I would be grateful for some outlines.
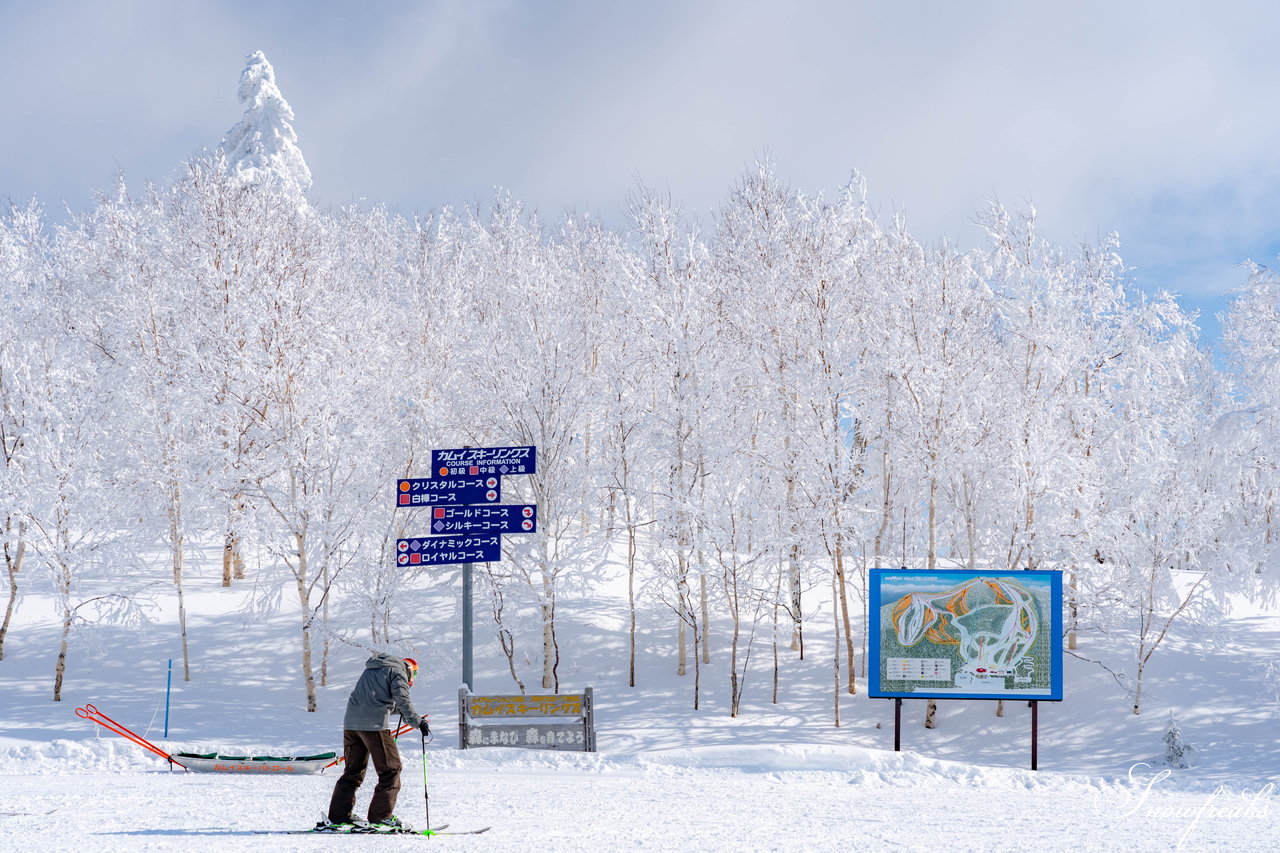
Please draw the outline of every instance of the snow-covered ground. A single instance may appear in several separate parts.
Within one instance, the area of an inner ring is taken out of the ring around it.
[[[771,704],[767,650],[752,667],[743,716],[729,719],[724,649],[715,647],[702,676],[703,708],[691,711],[692,677],[674,676],[674,625],[658,611],[645,611],[638,687],[627,687],[623,598],[600,590],[560,601],[563,687],[595,687],[599,753],[565,754],[509,749],[457,750],[458,626],[451,587],[415,594],[415,649],[426,675],[413,690],[420,710],[431,713],[437,734],[425,757],[431,823],[462,829],[491,826],[487,834],[430,839],[261,835],[257,832],[310,827],[326,806],[334,775],[274,777],[185,773],[73,714],[88,702],[171,751],[307,754],[338,748],[344,699],[366,656],[362,650],[338,645],[317,714],[306,714],[298,669],[297,616],[287,609],[267,620],[247,620],[239,611],[246,587],[222,590],[212,576],[191,581],[192,681],[175,677],[167,739],[164,735],[165,663],[179,651],[171,613],[144,629],[104,628],[99,652],[72,650],[62,703],[51,702],[57,627],[45,598],[26,595],[0,661],[0,813],[0,824],[0,849],[49,851],[402,849],[425,844],[460,850],[1125,850],[1274,851],[1280,834],[1280,704],[1266,668],[1280,650],[1280,617],[1242,606],[1213,644],[1186,629],[1155,655],[1142,716],[1127,714],[1129,699],[1106,667],[1068,657],[1064,703],[1040,704],[1039,771],[1029,769],[1030,715],[1025,703],[1009,703],[1002,719],[989,702],[942,702],[937,729],[922,728],[923,701],[904,703],[903,752],[893,752],[893,702],[859,697],[842,700],[842,727],[832,727],[830,627],[819,618],[809,629],[805,662],[786,651],[778,706]],[[406,767],[397,813],[413,825],[425,823],[422,751],[416,735],[403,743]],[[476,686],[480,693],[516,692],[495,639],[477,630]],[[1193,769],[1169,771],[1158,763],[1170,711],[1197,752]],[[1120,668],[1124,657],[1086,641],[1078,654]]]

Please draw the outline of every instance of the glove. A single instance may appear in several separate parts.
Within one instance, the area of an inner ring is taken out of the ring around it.
[[[428,721],[424,718],[420,723],[419,728],[421,732],[424,737],[429,737],[431,733]]]

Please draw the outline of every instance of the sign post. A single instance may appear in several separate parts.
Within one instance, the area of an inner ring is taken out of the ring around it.
[[[473,563],[501,560],[501,533],[535,533],[537,522],[536,505],[501,505],[501,476],[536,473],[536,446],[432,450],[431,477],[399,479],[396,485],[396,507],[431,509],[429,532],[416,538],[397,540],[396,560],[399,567],[452,564],[462,564],[462,680],[468,691],[473,687]]]
[[[1038,701],[1060,701],[1063,695],[1061,626],[1062,577],[1057,571],[871,570],[870,613],[869,697],[894,699],[894,750],[901,749],[901,707],[903,698],[938,699],[1027,699],[1031,714],[1031,769],[1038,769]]]
[[[501,746],[551,750],[596,752],[593,689],[587,686],[582,693],[546,695],[510,695],[474,696],[465,688],[459,689],[459,740],[461,749],[489,746]]]
[[[462,681],[468,690],[472,689],[473,682],[473,563],[468,562],[463,564],[462,583],[463,587],[462,594]]]

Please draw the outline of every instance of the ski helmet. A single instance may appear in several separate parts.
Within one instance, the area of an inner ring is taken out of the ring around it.
[[[415,681],[418,670],[418,665],[415,659],[405,657],[404,661],[408,669],[408,679],[411,685]]]

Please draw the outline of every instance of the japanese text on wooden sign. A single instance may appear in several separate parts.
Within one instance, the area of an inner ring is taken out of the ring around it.
[[[556,695],[522,695],[470,696],[466,697],[466,714],[473,718],[501,716],[581,716],[583,712],[583,694],[558,694]]]
[[[473,696],[466,687],[459,690],[459,744],[461,749],[486,746],[500,746],[555,750],[596,752],[593,689],[587,686],[582,693],[547,695],[503,695]]]

